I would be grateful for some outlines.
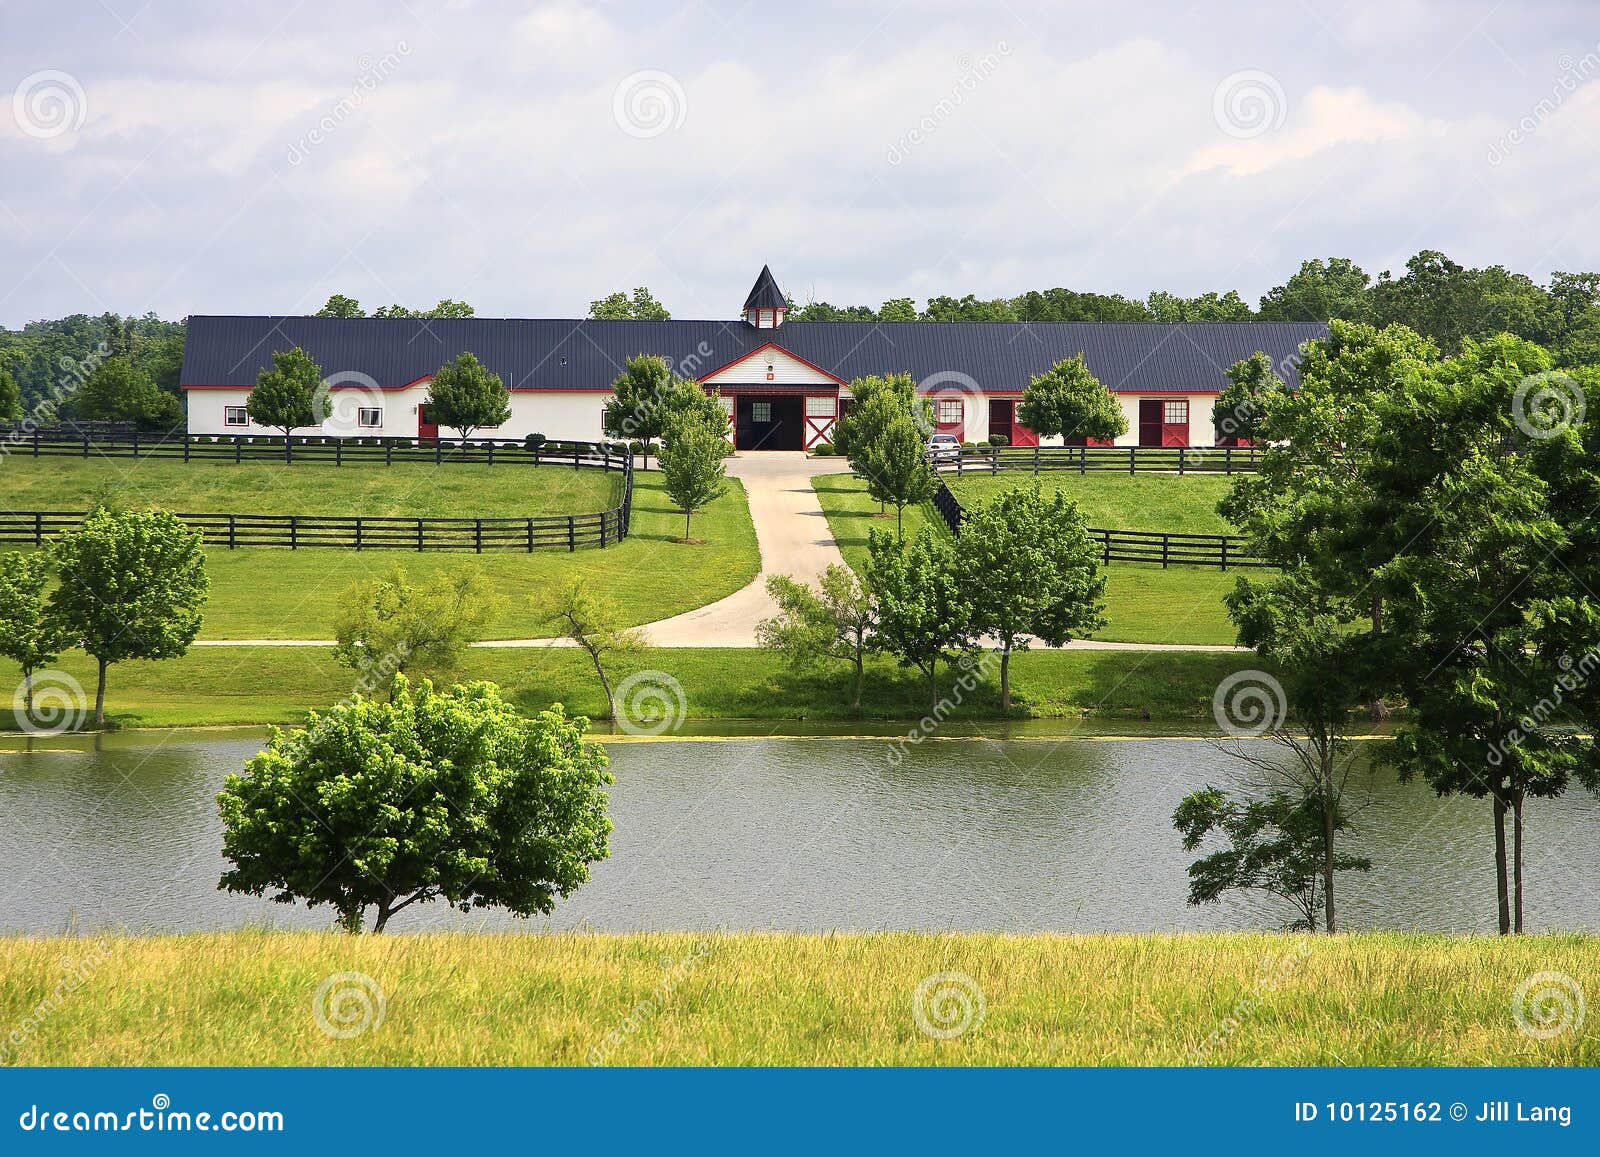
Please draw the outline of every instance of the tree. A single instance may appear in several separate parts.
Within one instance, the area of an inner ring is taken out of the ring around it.
[[[490,371],[470,352],[464,352],[437,370],[430,384],[428,404],[432,418],[444,427],[456,429],[463,441],[477,428],[499,426],[510,419],[509,394],[500,377]]]
[[[1229,890],[1261,890],[1292,903],[1301,917],[1289,927],[1316,931],[1319,898],[1321,833],[1326,822],[1338,830],[1346,826],[1343,816],[1323,817],[1319,799],[1276,790],[1261,800],[1241,801],[1212,786],[1185,796],[1172,818],[1187,851],[1194,851],[1214,832],[1225,836],[1228,845],[1190,865],[1190,905],[1216,902]],[[1367,870],[1371,864],[1361,857],[1341,856],[1335,866],[1340,870]]]
[[[417,310],[397,304],[380,307],[371,315],[376,318],[418,318],[427,319],[450,318],[467,318],[475,316],[475,309],[470,304],[450,299],[443,299],[429,310]]]
[[[0,655],[19,665],[23,678],[24,713],[30,721],[33,717],[33,675],[36,670],[54,665],[61,649],[70,644],[70,637],[58,619],[48,613],[45,592],[51,577],[51,560],[49,552],[9,552],[0,557]]]
[[[331,413],[331,404],[322,386],[322,370],[304,350],[297,346],[287,351],[273,351],[273,368],[260,371],[256,385],[248,396],[246,406],[249,418],[260,425],[284,430],[286,459],[290,457],[290,437],[294,428],[318,425]]]
[[[1112,443],[1128,431],[1128,421],[1118,401],[1088,369],[1081,354],[1059,361],[1047,372],[1033,377],[1026,387],[1016,413],[1017,420],[1042,436],[1060,436]]]
[[[125,356],[114,356],[102,361],[88,376],[73,399],[74,412],[80,419],[132,423],[148,428],[171,429],[182,422],[181,405],[174,396],[161,390],[147,374]]]
[[[690,544],[690,520],[692,515],[723,495],[727,488],[724,460],[727,450],[726,438],[709,428],[705,422],[691,417],[677,417],[667,426],[660,458],[664,490],[685,516],[685,533],[682,542]]]
[[[914,380],[907,372],[880,376],[874,375],[857,378],[850,383],[851,407],[835,424],[834,443],[837,451],[855,462],[856,458],[875,442],[882,430],[896,415],[909,414],[925,428],[931,427],[931,413],[926,399],[918,397]]]
[[[4,358],[0,356],[0,421],[13,422],[21,420],[23,412],[20,389]]]
[[[942,322],[1001,321],[1016,321],[1016,313],[1007,299],[979,300],[971,293],[958,300],[947,295],[930,298],[920,320]]]
[[[902,666],[913,667],[927,677],[932,710],[939,711],[937,668],[939,662],[967,649],[973,608],[959,581],[953,546],[947,537],[937,537],[925,526],[912,539],[904,539],[874,530],[869,535],[865,580],[877,619],[877,645],[897,658]]]
[[[1370,291],[1375,321],[1381,325],[1400,324],[1434,341],[1447,354],[1457,353],[1466,338],[1486,338],[1505,331],[1534,342],[1550,342],[1560,333],[1561,311],[1556,301],[1529,278],[1497,266],[1480,269],[1466,269],[1436,250],[1423,250],[1407,261],[1405,274],[1397,278],[1385,271]]]
[[[1321,259],[1306,260],[1283,285],[1274,287],[1261,298],[1258,316],[1261,321],[1288,322],[1327,322],[1335,319],[1356,322],[1365,322],[1371,320],[1370,275],[1348,258],[1332,257],[1325,262]]]
[[[1155,321],[1168,324],[1202,322],[1232,322],[1253,320],[1252,310],[1235,289],[1222,294],[1211,291],[1192,298],[1184,298],[1165,291],[1152,292],[1147,299],[1147,308]]]
[[[598,320],[670,320],[670,313],[653,296],[647,287],[634,288],[631,297],[620,290],[591,303],[588,317]]]
[[[1062,288],[1055,288],[1041,292],[1030,291],[1012,299],[1011,306],[1017,320],[1029,322],[1117,322],[1154,320],[1144,302],[1127,299],[1121,295],[1074,291]]]
[[[892,503],[896,506],[897,534],[903,534],[903,512],[906,506],[927,501],[937,492],[938,480],[927,460],[927,439],[909,414],[896,412],[890,415],[871,440],[852,454],[851,464],[864,479],[870,496],[881,503]],[[879,396],[869,404],[874,407],[894,404],[888,396]]]
[[[609,436],[629,440],[642,440],[646,446],[663,436],[667,426],[674,417],[698,418],[720,438],[726,436],[727,418],[716,398],[710,395],[696,382],[675,375],[667,359],[658,355],[639,354],[627,359],[622,372],[612,384],[613,396],[604,413],[603,428]]]
[[[468,647],[480,638],[503,606],[503,599],[478,565],[465,564],[431,573],[420,585],[412,586],[402,568],[394,565],[384,578],[352,584],[340,594],[335,622],[335,657],[362,677],[363,689],[368,692],[391,686],[397,676],[410,671],[448,677],[460,668]]]
[[[500,906],[521,917],[545,913],[589,878],[589,865],[610,855],[606,785],[612,782],[603,748],[583,741],[586,720],[568,718],[559,704],[527,719],[491,683],[477,682],[438,693],[427,680],[415,689],[401,676],[388,703],[358,696],[323,713],[312,713],[305,730],[274,731],[266,748],[246,763],[243,775],[230,775],[217,799],[224,827],[223,855],[234,865],[221,875],[220,889],[291,903],[332,906],[346,931],[360,931],[368,908],[374,910],[373,933],[382,932],[396,912],[440,898],[461,911]]]
[[[1254,442],[1259,439],[1269,397],[1288,389],[1276,373],[1270,356],[1259,352],[1230,366],[1224,373],[1230,383],[1218,395],[1213,407],[1212,419],[1218,442],[1238,440]]]
[[[885,322],[906,322],[918,320],[918,313],[913,298],[894,298],[885,301],[881,306],[878,312],[878,320]]]
[[[785,575],[770,575],[765,586],[778,608],[778,615],[760,621],[755,632],[759,645],[783,655],[793,668],[807,671],[825,659],[847,662],[854,668],[852,710],[860,709],[866,655],[872,650],[876,618],[871,599],[849,567],[834,563],[823,571],[816,590]]]
[[[52,542],[49,551],[59,581],[49,600],[50,614],[97,663],[95,723],[103,726],[107,668],[128,659],[159,660],[183,656],[199,632],[209,588],[200,534],[186,527],[168,511],[115,512],[102,507],[91,512],[79,530],[67,532]]]
[[[544,617],[557,621],[562,638],[570,639],[589,657],[606,698],[613,733],[618,716],[616,698],[605,665],[612,659],[636,654],[650,648],[648,637],[642,629],[624,629],[621,611],[612,599],[592,594],[581,576],[575,576],[560,588],[552,601],[543,609]]]
[[[1014,488],[969,512],[955,547],[961,586],[972,608],[972,632],[996,639],[1001,655],[1001,710],[1010,711],[1009,661],[1014,651],[1027,649],[1032,636],[1055,648],[1104,626],[1103,599],[1106,581],[1098,566],[1098,555],[1077,506],[1058,491],[1046,499],[1036,483],[1031,489]]]
[[[357,300],[342,294],[335,293],[329,297],[324,305],[314,316],[322,317],[353,318],[366,316]]]

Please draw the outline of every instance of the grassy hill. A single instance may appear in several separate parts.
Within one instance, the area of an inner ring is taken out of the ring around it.
[[[952,934],[385,935],[381,937],[247,932],[162,938],[0,939],[0,1021],[30,1029],[8,1045],[8,1063],[32,1065],[522,1065],[644,1064],[1177,1065],[1594,1065],[1600,1062],[1600,1036],[1592,1022],[1542,1040],[1520,1030],[1513,1009],[1517,987],[1536,973],[1559,973],[1590,994],[1600,989],[1600,939],[1574,935],[1497,939],[1351,933],[1332,939],[1282,935],[1097,936]],[[48,1016],[32,1015],[57,989],[65,969],[88,975]],[[352,1035],[340,1040],[318,1026],[318,988],[341,972],[323,996],[324,1021]],[[940,1040],[919,1028],[919,1006],[924,1023],[952,1035]]]

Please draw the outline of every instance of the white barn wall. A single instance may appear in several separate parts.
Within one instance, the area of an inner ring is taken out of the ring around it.
[[[821,371],[778,349],[768,349],[755,352],[701,379],[702,383],[709,386],[798,386],[805,385],[836,386],[836,380]],[[769,380],[767,374],[767,365],[772,366],[773,377]]]

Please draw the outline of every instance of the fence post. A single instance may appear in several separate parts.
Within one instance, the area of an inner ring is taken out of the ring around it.
[[[575,552],[576,547],[575,540],[575,517],[569,514],[567,517],[568,526],[569,548],[569,552]]]
[[[385,463],[386,467],[392,466],[393,439],[387,439],[384,444],[385,446]]]
[[[1033,472],[1036,476],[1039,472],[1040,468],[1041,451],[1039,444],[1036,442],[1033,448]]]
[[[1226,571],[1228,564],[1228,535],[1222,535],[1220,544],[1221,550],[1221,570]]]
[[[442,458],[442,439],[436,439],[434,444],[435,452],[435,466],[440,465]]]
[[[236,434],[233,439],[235,450],[235,463],[238,464],[242,461],[242,438]]]
[[[990,472],[992,476],[998,474],[998,460],[999,448],[991,446],[990,455]]]
[[[1136,451],[1138,447],[1134,446],[1129,447],[1129,471],[1130,475],[1136,474]]]
[[[228,541],[230,550],[236,549],[236,515],[228,514]]]
[[[342,449],[344,439],[342,437],[335,439],[336,455],[336,466],[342,466]]]
[[[481,554],[483,549],[482,537],[483,525],[482,517],[475,520],[475,552]]]
[[[137,425],[134,425],[132,441],[133,456],[136,460],[139,456],[140,447],[139,442],[139,431]]]
[[[1180,447],[1178,457],[1178,472],[1181,477],[1185,472],[1185,448]]]
[[[83,434],[83,457],[87,459],[90,455],[90,437],[86,430]]]
[[[355,520],[355,548],[358,553],[362,548],[362,530],[363,520],[359,515]]]
[[[290,540],[291,550],[297,550],[298,515],[290,515]]]
[[[1087,452],[1087,445],[1079,448],[1079,457],[1080,475],[1086,474]],[[1036,458],[1037,456],[1037,447],[1036,449]]]
[[[190,461],[191,447],[191,437],[185,432],[183,444],[183,459],[186,464]]]
[[[574,444],[573,451],[573,464],[575,472],[581,468],[580,456],[582,450],[577,444]]]
[[[37,425],[33,432],[33,455],[36,459],[40,454],[40,432]]]
[[[35,512],[34,517],[34,543],[36,547],[43,545],[42,516],[42,512]]]
[[[533,463],[536,468],[540,465],[541,447],[541,443],[535,443],[533,447]]]
[[[423,541],[423,534],[424,524],[422,518],[416,519],[416,548],[418,552],[422,552],[424,548]]]
[[[1232,475],[1232,467],[1231,456],[1232,446],[1225,447],[1225,474]]]
[[[534,525],[533,520],[530,516],[526,521],[527,549],[527,553],[532,553],[534,546]]]
[[[1110,561],[1110,548],[1111,544],[1110,535],[1110,530],[1102,531],[1103,541],[1103,565],[1108,565]]]
[[[1162,565],[1163,569],[1167,569],[1169,560],[1169,538],[1167,534],[1163,532],[1162,539]]]

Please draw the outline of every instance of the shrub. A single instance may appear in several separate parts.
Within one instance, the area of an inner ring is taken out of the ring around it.
[[[1003,447],[1009,445],[1009,438],[1004,435],[995,434],[990,436],[988,440],[990,447]]]
[[[813,449],[814,456],[823,457],[829,457],[835,455],[835,448],[831,442],[819,442]]]
[[[524,447],[529,450],[537,449],[547,441],[546,437],[540,433],[531,433],[524,438]]]

